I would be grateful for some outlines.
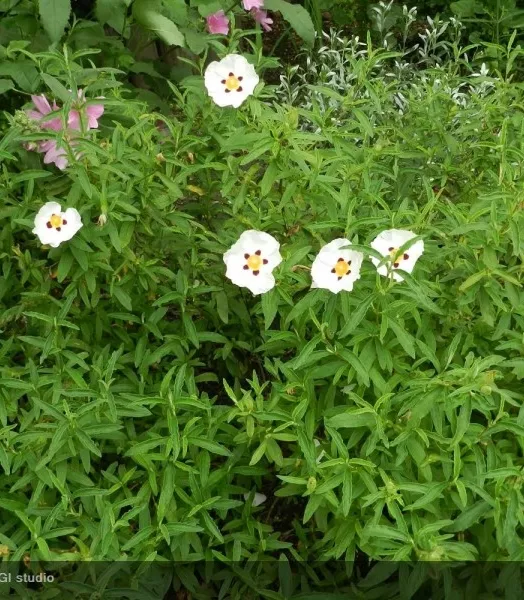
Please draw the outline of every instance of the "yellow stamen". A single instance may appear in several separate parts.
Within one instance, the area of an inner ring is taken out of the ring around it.
[[[334,268],[335,268],[336,275],[340,277],[346,275],[349,270],[349,266],[347,262],[344,260],[342,260],[337,262]]]
[[[239,86],[240,88],[240,83],[237,77],[233,75],[227,78],[225,84],[226,88],[231,91],[236,90]]]
[[[248,267],[254,271],[260,270],[259,269],[263,262],[261,257],[257,255],[253,254],[247,259],[247,263]]]
[[[49,220],[53,228],[54,227],[55,228],[63,226],[62,225],[62,220],[61,216],[53,214]]]

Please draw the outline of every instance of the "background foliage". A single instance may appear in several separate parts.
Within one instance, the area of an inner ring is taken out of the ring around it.
[[[117,38],[102,35],[94,22],[79,21],[68,34],[67,45],[47,50],[41,29],[33,41],[16,39],[8,18],[1,25],[12,37],[3,47],[4,135],[1,142],[0,323],[0,548],[3,555],[54,570],[58,580],[39,596],[53,598],[57,588],[87,599],[95,593],[131,597],[159,597],[171,586],[200,598],[337,598],[352,592],[378,598],[412,597],[416,593],[458,598],[499,596],[509,580],[518,598],[520,581],[510,561],[494,575],[488,566],[473,567],[458,579],[439,572],[437,561],[523,560],[522,484],[524,419],[522,401],[524,309],[522,279],[524,189],[522,185],[523,131],[521,84],[513,82],[521,52],[513,36],[506,45],[463,46],[461,27],[432,22],[415,50],[402,35],[387,43],[348,41],[333,33],[308,65],[287,70],[262,54],[260,36],[248,47],[262,80],[277,74],[279,85],[262,85],[241,110],[219,109],[207,98],[200,75],[206,57],[190,59],[189,75],[172,80],[160,60],[150,70]],[[425,238],[426,251],[412,276],[399,286],[377,276],[369,260],[353,293],[334,295],[310,288],[308,268],[323,243],[345,235],[365,249],[378,232],[389,227],[409,228]],[[75,89],[106,98],[100,130],[82,142],[83,157],[61,174],[22,146],[35,138],[15,109],[26,105],[30,93]],[[249,227],[267,231],[280,240],[283,257],[274,291],[257,298],[225,281],[222,254]],[[85,226],[74,239],[56,249],[43,248],[31,232],[35,212],[50,199],[79,209]],[[139,564],[119,581],[116,571],[126,567],[101,565],[102,575],[70,566],[76,561],[116,561],[182,560],[174,575],[155,562],[153,585],[145,585]],[[394,561],[432,560],[431,578]],[[268,502],[255,509],[243,494],[266,493]],[[293,560],[342,561],[299,568]],[[156,83],[137,88],[129,71]],[[347,581],[352,570],[361,575],[352,589]],[[221,56],[227,49],[215,40],[213,47]]]

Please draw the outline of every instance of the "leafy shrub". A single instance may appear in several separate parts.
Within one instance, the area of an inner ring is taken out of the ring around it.
[[[78,141],[81,157],[62,172],[42,166],[40,154],[23,149],[43,136],[27,130],[23,114],[8,115],[10,125],[0,145],[2,171],[0,407],[0,551],[12,560],[44,565],[58,577],[48,586],[83,597],[107,593],[123,597],[161,597],[169,587],[188,589],[195,598],[310,598],[336,588],[347,597],[351,566],[381,559],[449,561],[522,559],[523,330],[523,124],[518,87],[511,85],[512,63],[522,51],[500,47],[509,70],[470,72],[464,49],[454,47],[454,60],[416,70],[402,69],[403,55],[368,45],[348,51],[335,80],[347,82],[339,89],[328,80],[308,82],[285,103],[282,89],[262,85],[239,110],[219,109],[209,101],[200,75],[170,85],[172,114],[152,113],[113,69],[93,67],[88,50],[23,54],[36,72],[35,87],[67,104],[67,90],[84,89],[87,98],[105,96],[101,126]],[[425,239],[425,253],[402,284],[379,276],[367,260],[353,292],[335,295],[311,288],[309,269],[320,246],[344,236],[367,252],[376,233],[392,227],[410,229]],[[247,228],[268,232],[280,241],[283,261],[276,271],[277,287],[259,298],[225,280],[222,255]],[[354,590],[385,599],[438,588],[439,583],[394,562],[378,564]],[[85,225],[74,238],[54,249],[43,247],[31,232],[36,212],[49,200],[78,209]],[[84,568],[70,568],[77,561],[115,561],[123,558],[130,561],[181,560],[170,576],[156,563],[153,585],[140,579],[145,562],[118,581],[118,563],[96,579]],[[511,565],[497,579],[486,566],[447,583],[462,597],[481,586],[497,597],[511,575]],[[292,577],[291,560],[344,560],[316,565]],[[251,56],[261,77],[276,61]],[[255,491],[268,497],[259,507],[250,504]]]

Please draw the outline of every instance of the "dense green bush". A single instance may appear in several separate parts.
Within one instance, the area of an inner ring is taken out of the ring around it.
[[[366,559],[453,561],[521,559],[523,555],[522,484],[524,421],[522,402],[524,310],[522,257],[524,253],[523,124],[520,87],[511,83],[513,63],[521,51],[500,47],[507,70],[488,73],[457,47],[451,47],[454,60],[416,70],[405,65],[401,54],[355,44],[345,54],[339,89],[328,80],[263,86],[263,78],[277,61],[250,56],[262,80],[254,95],[238,109],[216,107],[208,98],[200,74],[169,85],[172,114],[153,113],[116,71],[92,66],[89,52],[24,54],[37,73],[35,86],[69,110],[78,87],[90,98],[105,97],[100,127],[86,132],[76,141],[81,156],[59,172],[26,146],[58,134],[35,132],[23,113],[6,115],[9,125],[1,142],[0,349],[0,554],[54,572],[57,578],[39,597],[53,598],[57,588],[80,597],[160,597],[170,587],[189,590],[194,598],[314,598],[338,598],[349,594],[348,573]],[[412,274],[399,283],[380,276],[368,259],[352,293],[311,289],[310,266],[322,245],[343,236],[368,255],[373,237],[391,227],[411,230],[424,239],[425,251]],[[248,229],[264,230],[279,240],[283,261],[275,271],[277,287],[260,297],[235,286],[224,277],[223,253]],[[363,597],[395,598],[443,584],[395,563],[378,565],[353,591]],[[115,591],[117,565],[97,579],[84,567],[71,574],[75,561],[181,560],[172,575],[146,587],[139,570],[121,581],[138,592]],[[36,213],[49,200],[79,210],[84,225],[77,235],[57,248],[44,247],[32,232]],[[487,566],[446,584],[456,598],[499,596],[512,571],[493,578]],[[310,567],[293,579],[288,560],[344,560]],[[254,493],[264,493],[267,502],[251,506]]]

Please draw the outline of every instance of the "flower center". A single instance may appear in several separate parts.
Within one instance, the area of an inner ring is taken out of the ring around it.
[[[244,254],[244,258],[246,259],[246,263],[243,268],[245,270],[252,270],[253,275],[257,276],[259,274],[261,266],[267,264],[268,260],[261,257],[261,250],[257,250],[253,255],[248,253]]]
[[[242,75],[237,77],[234,73],[230,72],[228,77],[220,82],[225,86],[225,93],[229,93],[233,91],[241,92],[242,90],[240,83],[243,79]]]
[[[405,260],[409,259],[409,255],[405,252],[403,255],[397,258],[393,265],[394,268],[398,268],[400,264],[403,260]],[[392,260],[394,259],[398,251],[398,249],[393,247],[389,247],[391,248],[388,248],[389,253]]]
[[[339,280],[344,276],[351,273],[350,267],[351,261],[347,261],[343,258],[339,258],[337,262],[331,272],[337,275]]]
[[[262,264],[262,260],[260,256],[255,255],[251,255],[247,260],[247,264],[250,269],[254,270],[258,270]]]
[[[227,89],[232,90],[236,90],[240,85],[240,83],[237,77],[233,75],[232,76],[230,75],[226,80],[226,84]]]
[[[61,231],[62,224],[63,225],[67,225],[67,221],[64,219],[59,215],[53,214],[50,218],[46,225],[49,229],[53,228],[57,230],[57,231]]]

